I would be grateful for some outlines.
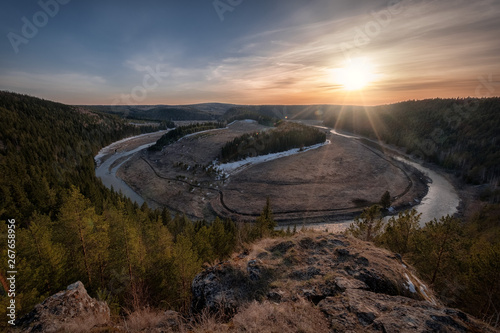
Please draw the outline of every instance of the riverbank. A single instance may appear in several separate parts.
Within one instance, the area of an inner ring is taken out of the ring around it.
[[[121,169],[117,176],[117,171],[137,153],[154,143],[164,132],[158,132],[121,140],[103,149],[96,157],[96,174],[108,188],[112,186],[116,191],[120,191],[140,204],[145,201],[138,193],[144,195],[137,186],[135,191],[119,177],[122,173]],[[415,207],[424,213],[423,223],[427,222],[427,219],[440,218],[439,214],[444,213],[446,208],[454,210],[455,206],[451,204],[447,207],[435,207],[435,202],[443,202],[438,198],[442,198],[446,189],[451,192],[455,191],[453,185],[447,185],[447,179],[441,180],[440,175],[429,168],[422,167],[423,174],[432,175],[437,181],[433,180],[429,187],[437,188],[437,195],[434,191],[429,198],[429,191],[424,192],[420,190],[420,197],[416,196],[412,199],[405,202],[400,202],[396,208],[396,212]],[[331,231],[347,224],[360,213],[361,208],[339,211],[335,209],[328,212],[320,212],[319,218],[304,218],[303,214],[295,219],[293,214],[288,215],[283,222],[288,218],[291,226],[296,220],[299,226],[304,222],[309,226],[319,229],[327,229]],[[405,156],[393,147],[387,147],[374,142],[368,148],[377,154]],[[344,133],[332,132],[333,135],[338,135],[346,139],[355,141],[359,144],[365,144],[370,140],[363,138],[357,138]],[[157,202],[155,194],[151,193],[150,197],[145,198],[150,206],[163,206]],[[403,160],[394,162],[406,165],[410,165],[412,161]],[[146,174],[146,170],[142,169],[145,177],[152,181]],[[385,160],[392,157],[384,155]],[[171,181],[169,181],[167,186],[171,188]],[[455,213],[448,209],[447,213]],[[181,143],[184,148],[186,142]],[[374,144],[379,145],[377,150]],[[281,207],[278,203],[275,207]],[[218,214],[215,210],[212,214]],[[213,192],[216,196],[218,191]],[[315,224],[316,220],[321,223]]]

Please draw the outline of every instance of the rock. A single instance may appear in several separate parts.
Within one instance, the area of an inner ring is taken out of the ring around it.
[[[346,290],[347,289],[364,289],[364,290],[368,289],[368,286],[363,282],[359,280],[353,279],[349,279],[345,277],[336,277],[335,280],[335,286],[336,284],[338,290],[342,292]]]
[[[234,313],[240,304],[236,290],[230,287],[233,282],[232,273],[230,269],[222,265],[218,265],[205,270],[196,276],[192,283],[192,295],[193,293],[192,309],[195,313],[200,312],[204,309],[214,313],[222,310],[226,313]]]
[[[17,325],[21,327],[24,332],[48,332],[71,331],[90,331],[93,327],[107,325],[110,321],[110,310],[107,304],[96,300],[89,296],[83,284],[79,281],[68,286],[66,290],[57,293],[49,297],[39,304],[35,306],[33,310],[25,316],[20,319]]]
[[[425,301],[419,301],[400,296],[391,296],[358,289],[350,289],[340,296],[327,298],[319,302],[318,306],[329,319],[334,327],[340,324],[346,329],[363,332],[407,332],[411,331],[420,332],[496,332],[478,321],[464,320],[463,316],[459,316],[459,311],[431,305]]]
[[[288,250],[294,247],[296,245],[291,241],[286,241],[278,244],[267,249],[269,252],[274,253],[278,253],[281,255],[285,254]]]
[[[279,291],[272,291],[268,292],[266,296],[268,300],[272,301],[276,303],[280,303],[282,301],[284,292],[277,290]]]
[[[290,278],[296,280],[307,280],[311,279],[316,276],[321,274],[321,270],[315,267],[309,267],[306,269],[298,270],[294,271],[290,274]]]
[[[249,260],[247,266],[247,271],[249,275],[250,280],[255,281],[260,279],[261,275],[261,271],[259,266],[257,260]]]
[[[432,290],[416,277],[411,267],[405,264],[400,256],[362,241],[340,235],[295,235],[285,240],[266,240],[253,245],[250,255],[255,257],[265,248],[268,253],[285,253],[281,256],[273,255],[261,256],[256,260],[228,262],[200,273],[193,282],[193,308],[198,312],[204,309],[217,313],[236,314],[240,309],[244,312],[250,302],[271,300],[273,311],[280,313],[296,308],[300,302],[310,302],[327,320],[323,331],[340,332],[497,332],[492,328],[461,311],[446,308],[434,296]]]

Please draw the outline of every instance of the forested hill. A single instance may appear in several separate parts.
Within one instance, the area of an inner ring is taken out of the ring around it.
[[[330,110],[325,118],[326,125],[390,143],[407,149],[408,153],[413,154],[452,170],[468,182],[498,184],[500,177],[500,151],[497,147],[500,143],[500,98],[487,98],[483,99],[433,99],[418,101],[408,101],[395,104],[372,107],[346,107]]]
[[[201,269],[201,263],[224,259],[235,250],[236,238],[245,241],[263,232],[260,227],[248,236],[236,235],[236,226],[231,220],[202,221],[192,222],[182,215],[171,216],[170,212],[149,209],[146,203],[140,207],[123,196],[107,189],[95,176],[93,158],[100,148],[121,138],[148,130],[147,126],[136,127],[128,125],[115,116],[91,112],[82,107],[74,107],[14,93],[0,91],[0,234],[6,237],[0,248],[0,258],[8,258],[7,237],[8,225],[15,225],[15,267],[20,273],[16,278],[15,302],[17,316],[21,317],[48,296],[77,281],[82,281],[91,295],[107,302],[115,316],[137,306],[159,306],[188,311],[190,299],[190,282]],[[5,318],[11,298],[8,294],[9,287],[5,273],[9,270],[6,259],[0,263],[0,317]],[[7,320],[1,320],[0,332],[7,326]]]
[[[145,127],[138,128],[127,124],[114,116],[92,113],[83,109],[19,94],[0,91],[0,220],[14,217],[25,222],[35,212],[53,216],[57,210],[62,191],[74,184],[97,205],[102,204],[104,189],[95,178],[93,156],[104,146],[121,138],[153,129]]]

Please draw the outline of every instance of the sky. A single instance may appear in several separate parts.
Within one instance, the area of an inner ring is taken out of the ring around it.
[[[337,104],[378,105],[413,99],[500,96],[500,0],[335,0],[144,0],[140,1],[90,0],[5,0],[0,13],[0,89],[23,93],[72,105],[117,105],[190,104],[208,102],[243,104]]]

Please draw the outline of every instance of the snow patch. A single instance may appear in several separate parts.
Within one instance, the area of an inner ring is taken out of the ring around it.
[[[253,157],[249,157],[239,161],[233,162],[217,165],[217,160],[213,162],[215,168],[226,178],[230,176],[238,173],[244,170],[253,165],[271,161],[277,159],[319,148],[323,146],[331,143],[328,139],[323,143],[322,143],[302,148],[295,148],[287,151],[281,152],[258,156]]]
[[[417,292],[415,286],[411,280],[410,280],[409,276],[405,273],[405,278],[406,276],[408,288],[411,293],[415,293]]]

